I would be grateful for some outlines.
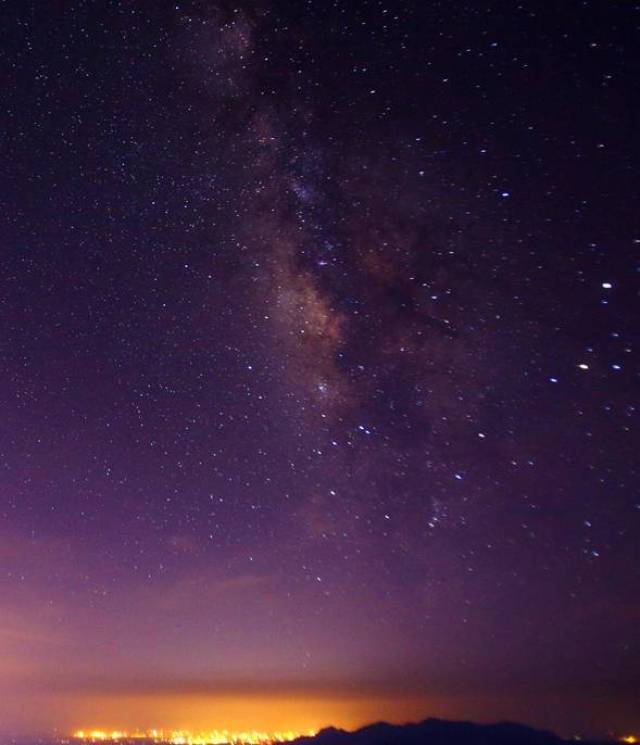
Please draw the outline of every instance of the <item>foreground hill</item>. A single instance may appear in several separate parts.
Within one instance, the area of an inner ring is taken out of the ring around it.
[[[568,742],[552,733],[513,723],[503,723],[483,725],[466,722],[457,722],[434,719],[428,719],[420,723],[401,725],[392,725],[384,722],[373,724],[352,732],[331,728],[321,730],[316,736],[300,738],[295,742],[299,745],[564,745]]]

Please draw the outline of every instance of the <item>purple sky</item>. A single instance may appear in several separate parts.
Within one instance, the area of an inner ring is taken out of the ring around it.
[[[25,733],[86,725],[153,726],[313,727],[426,717],[517,719],[571,734],[639,731],[640,501],[637,490],[637,277],[638,221],[637,64],[639,7],[631,2],[411,2],[144,2],[8,0],[0,33],[2,188],[0,305],[0,729]]]

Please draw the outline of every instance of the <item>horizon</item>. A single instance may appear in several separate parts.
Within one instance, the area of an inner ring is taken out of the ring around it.
[[[129,730],[87,727],[71,732],[44,735],[42,742],[69,743],[129,742],[138,741],[175,745],[274,745],[329,736],[333,734],[355,735],[361,733],[370,733],[380,728],[394,728],[399,731],[434,725],[444,725],[456,727],[486,728],[515,728],[515,732],[522,730],[552,736],[564,741],[575,741],[616,743],[635,745],[640,739],[635,735],[610,732],[598,738],[588,738],[582,733],[575,733],[568,737],[546,729],[537,728],[525,723],[508,720],[490,721],[450,720],[433,717],[428,717],[422,720],[406,721],[395,723],[384,720],[373,721],[352,729],[337,728],[330,724],[317,731],[299,732],[276,732],[213,730],[192,730],[173,728],[135,728]],[[19,737],[11,742],[26,742],[26,737]]]
[[[269,730],[249,727],[243,729],[213,726],[211,718],[199,726],[189,726],[165,723],[160,726],[146,724],[142,726],[122,726],[122,719],[98,716],[91,722],[69,728],[55,728],[48,731],[13,733],[0,731],[0,737],[9,736],[19,742],[35,738],[48,742],[121,742],[133,740],[156,741],[160,743],[178,743],[202,745],[256,745],[292,742],[302,739],[312,739],[326,732],[336,731],[352,734],[380,726],[392,726],[400,729],[434,723],[458,725],[470,725],[474,727],[513,726],[550,734],[564,741],[574,741],[620,743],[624,745],[635,745],[640,739],[638,733],[632,730],[588,730],[558,731],[543,723],[505,717],[464,717],[456,719],[428,714],[411,718],[395,716],[367,720],[354,718],[354,724],[341,726],[331,723],[325,723],[315,728],[292,730],[275,727]]]

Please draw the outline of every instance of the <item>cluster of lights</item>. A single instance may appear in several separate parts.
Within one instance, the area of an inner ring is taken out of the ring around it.
[[[150,729],[152,730],[130,732],[118,730],[111,731],[101,730],[78,730],[73,733],[73,740],[92,743],[109,742],[123,743],[136,740],[171,745],[271,745],[275,743],[291,742],[304,735],[314,736],[315,732],[302,733],[290,731],[275,732],[269,733],[256,731],[236,732],[225,730],[217,730],[202,732],[193,732],[185,730],[170,730]]]

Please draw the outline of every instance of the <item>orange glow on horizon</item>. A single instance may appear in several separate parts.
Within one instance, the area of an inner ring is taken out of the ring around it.
[[[3,717],[7,699],[0,698],[0,722],[9,721],[16,732],[49,736],[54,732],[65,733],[66,742],[82,745],[77,739],[72,741],[72,732],[80,730],[88,736],[91,731],[103,733],[124,732],[131,733],[152,731],[202,733],[218,732],[305,733],[332,726],[351,731],[381,718],[396,723],[421,720],[432,715],[452,718],[455,712],[452,704],[422,695],[379,695],[369,692],[339,690],[331,693],[301,692],[297,695],[276,693],[216,694],[186,692],[172,693],[89,692],[85,693],[63,692],[52,694],[48,692],[31,696],[28,701],[18,696],[8,697],[13,712],[17,712],[10,721]],[[95,742],[107,741],[96,737]]]
[[[225,734],[255,732],[264,734],[263,741],[274,741],[272,733],[306,733],[330,726],[351,730],[381,718],[397,722],[418,720],[433,712],[448,713],[428,702],[424,696],[381,696],[338,692],[334,694],[278,695],[138,694],[98,694],[60,696],[50,700],[35,713],[50,731],[51,725],[69,733],[80,730],[87,734],[92,731],[105,733],[118,732],[149,732],[153,729],[169,732],[211,733],[216,732]],[[257,738],[245,738],[246,743],[263,742]],[[26,713],[33,727],[35,712]],[[230,738],[216,740],[215,744],[235,741]],[[283,737],[282,742],[292,739]]]
[[[137,730],[130,732],[120,730],[108,731],[88,728],[77,730],[73,733],[73,739],[83,742],[117,742],[133,740],[142,740],[160,743],[168,743],[172,745],[270,745],[274,743],[290,742],[304,736],[312,736],[316,733],[312,729],[307,732],[281,731],[269,733],[256,731],[236,732],[225,730],[214,730],[206,732],[193,732],[185,730],[174,730],[166,731],[161,729]]]

